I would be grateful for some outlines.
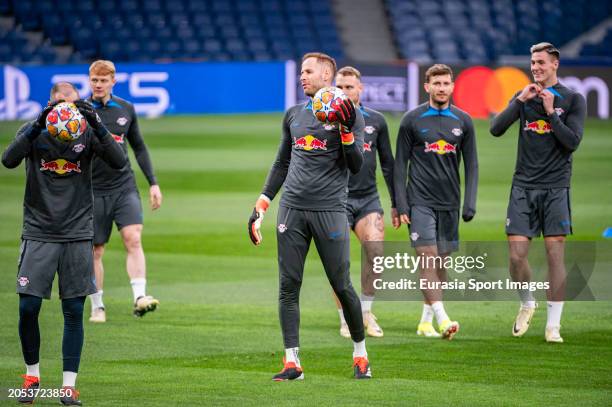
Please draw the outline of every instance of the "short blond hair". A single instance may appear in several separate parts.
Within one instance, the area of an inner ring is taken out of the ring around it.
[[[108,60],[96,60],[90,65],[89,70],[89,75],[98,75],[102,76],[109,75],[114,78],[116,71],[115,65],[112,61]]]
[[[344,77],[349,76],[353,76],[355,77],[359,80],[361,80],[361,75],[360,71],[355,68],[351,66],[345,66],[338,70],[337,75],[340,75]]]
[[[327,64],[332,72],[332,77],[336,75],[337,67],[335,59],[328,55],[323,53],[317,52],[311,52],[305,54],[302,58],[302,63],[309,58],[315,58],[319,64],[320,63]]]

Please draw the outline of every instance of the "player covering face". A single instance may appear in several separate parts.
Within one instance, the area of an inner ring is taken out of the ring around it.
[[[507,212],[506,230],[509,246],[509,272],[514,281],[529,282],[533,276],[528,260],[529,245],[532,238],[543,235],[546,248],[550,288],[547,292],[547,321],[545,331],[545,341],[558,343],[563,342],[560,332],[560,321],[564,303],[566,272],[564,262],[564,248],[565,236],[572,233],[569,192],[572,167],[572,155],[582,139],[586,108],[584,97],[559,83],[557,76],[560,53],[551,43],[540,43],[531,47],[531,70],[534,81],[515,94],[505,110],[499,113],[491,122],[490,131],[493,136],[502,136],[515,121],[519,120],[519,138],[517,159]],[[526,333],[537,305],[532,292],[528,290],[519,290],[521,304],[512,331],[513,335],[519,337]]]
[[[362,315],[359,299],[350,281],[349,268],[349,245],[350,239],[345,204],[347,196],[348,174],[358,172],[363,162],[362,150],[364,125],[363,117],[350,101],[343,102],[340,123],[333,126],[325,126],[314,117],[310,101],[291,107],[286,113],[283,122],[283,133],[276,159],[269,173],[261,195],[257,201],[248,225],[249,236],[254,244],[259,245],[263,241],[260,229],[264,214],[282,186],[283,192],[279,205],[277,224],[278,262],[279,268],[279,313],[285,349],[284,367],[282,371],[272,378],[276,381],[303,379],[304,375],[298,355],[299,347],[299,325],[300,321],[299,296],[307,253],[313,240],[323,264],[328,280],[342,305],[354,346],[353,358],[355,378],[371,378],[365,343]],[[305,54],[302,62],[300,79],[305,95],[312,97],[322,87],[331,85],[336,69],[335,61],[329,56],[319,53]]]
[[[340,69],[337,74],[335,80],[336,87],[342,90],[361,112],[364,117],[365,124],[364,141],[364,163],[360,171],[349,178],[349,191],[347,205],[347,213],[351,229],[355,232],[367,254],[367,264],[363,265],[361,272],[361,304],[365,329],[367,334],[374,337],[382,337],[384,333],[375,316],[371,311],[375,295],[374,280],[376,276],[373,272],[372,258],[381,254],[384,237],[384,212],[381,205],[376,184],[376,156],[378,152],[382,170],[392,202],[391,215],[392,223],[395,228],[399,228],[400,224],[399,217],[395,208],[395,199],[393,191],[393,168],[394,162],[389,138],[387,122],[382,114],[361,104],[360,97],[363,90],[363,85],[361,81],[361,73],[354,67],[348,66]],[[340,302],[335,298],[340,319],[340,333],[343,337],[350,338],[350,334]]]
[[[18,268],[17,289],[19,296],[19,332],[26,369],[20,402],[32,404],[40,385],[39,355],[40,347],[40,331],[38,320],[43,298],[49,299],[54,278],[58,273],[58,284],[64,320],[64,330],[62,344],[63,368],[63,387],[59,400],[65,405],[80,405],[79,396],[75,388],[84,338],[82,320],[85,297],[89,294],[95,292],[92,249],[93,227],[91,221],[93,214],[91,175],[91,164],[94,154],[114,169],[121,168],[125,162],[122,152],[101,122],[90,104],[79,99],[76,90],[70,83],[58,83],[52,88],[50,105],[43,110],[37,119],[22,126],[2,157],[2,163],[8,168],[16,168],[22,160],[26,160],[26,191],[24,201],[24,223]],[[77,139],[70,141],[61,141],[50,136],[46,128],[46,119],[55,104],[60,101],[73,102],[88,122],[88,129]]]

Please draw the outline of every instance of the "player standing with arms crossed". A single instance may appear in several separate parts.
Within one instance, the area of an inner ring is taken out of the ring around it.
[[[400,224],[399,217],[395,208],[395,199],[393,191],[393,171],[394,161],[392,153],[387,124],[383,115],[375,110],[363,106],[360,102],[360,95],[363,89],[360,72],[355,67],[347,66],[338,70],[335,81],[337,87],[343,91],[361,112],[365,122],[363,152],[364,160],[361,170],[356,174],[350,175],[347,208],[349,224],[362,244],[368,242],[365,247],[369,263],[367,268],[362,267],[361,276],[361,305],[366,333],[370,336],[381,338],[384,334],[371,310],[375,295],[373,266],[371,260],[376,254],[376,242],[384,241],[384,212],[381,205],[376,184],[376,153],[378,153],[382,170],[390,196],[392,205],[391,211],[392,223],[395,228],[399,228]],[[339,299],[334,296],[340,317],[340,335],[350,339],[350,334]]]
[[[557,77],[560,53],[552,44],[544,42],[531,46],[531,70],[535,83],[529,84],[512,98],[507,108],[491,120],[490,131],[493,136],[500,137],[515,121],[519,120],[518,153],[507,212],[506,229],[509,246],[510,274],[514,281],[529,282],[532,274],[528,261],[529,244],[532,238],[543,235],[547,253],[549,289],[547,293],[548,302],[545,338],[547,342],[561,343],[560,321],[564,303],[566,274],[564,262],[564,249],[565,237],[572,233],[569,191],[572,167],[572,155],[581,141],[586,113],[586,103],[582,95],[560,84]],[[537,304],[530,290],[519,290],[521,305],[513,327],[513,336],[520,337],[527,331]]]
[[[156,309],[160,301],[146,294],[146,263],[141,241],[143,222],[143,212],[139,194],[129,160],[126,139],[134,151],[136,159],[150,186],[149,192],[151,208],[155,210],[161,206],[162,195],[154,174],[149,154],[139,129],[137,116],[132,104],[112,94],[112,89],[116,82],[114,65],[111,61],[99,60],[92,63],[89,70],[89,78],[92,91],[91,101],[97,112],[126,157],[125,165],[119,170],[111,168],[102,160],[94,159],[93,168],[93,184],[95,200],[94,211],[94,264],[96,279],[97,292],[90,296],[92,307],[90,322],[102,323],[107,321],[103,298],[104,269],[102,260],[105,244],[109,241],[114,221],[117,225],[125,248],[127,252],[126,267],[133,293],[133,314],[138,317]]]
[[[454,87],[452,70],[447,65],[437,64],[426,70],[424,87],[429,96],[428,102],[405,114],[401,121],[397,141],[394,177],[397,208],[402,223],[409,224],[412,245],[425,263],[421,271],[421,278],[433,283],[446,280],[446,271],[443,266],[444,258],[458,249],[458,239],[460,196],[460,182],[459,167],[462,155],[464,160],[465,190],[462,217],[465,222],[472,220],[475,214],[478,177],[478,166],[475,134],[471,116],[450,103]],[[451,340],[459,329],[459,323],[449,318],[442,303],[442,291],[438,289],[424,290],[425,302],[423,308],[422,317],[417,329],[417,335],[428,337],[440,337]],[[434,315],[438,324],[438,333],[433,327],[432,323]],[[406,169],[409,160],[410,164],[407,176]],[[436,260],[430,262],[428,258]]]
[[[360,111],[348,99],[342,103],[339,123],[332,126],[326,126],[315,118],[311,109],[312,100],[289,108],[284,117],[282,135],[277,157],[268,175],[262,193],[257,201],[248,225],[249,236],[255,245],[260,244],[262,238],[259,230],[266,210],[282,186],[284,190],[279,205],[277,232],[279,272],[279,311],[285,349],[284,369],[272,378],[276,381],[304,379],[303,372],[298,355],[299,347],[299,296],[307,253],[313,238],[328,279],[344,310],[344,314],[354,343],[354,374],[357,379],[371,378],[371,373],[366,351],[364,329],[360,301],[350,281],[350,253],[349,248],[350,238],[346,210],[349,171],[356,174],[360,169],[363,161],[362,153],[364,122]],[[311,98],[323,87],[330,86],[336,72],[336,61],[324,53],[307,53],[302,60],[300,80],[305,94]]]
[[[78,93],[72,84],[62,82],[52,86],[50,105],[44,109],[36,120],[25,124],[18,131],[16,137],[3,154],[1,163],[8,168],[16,168],[25,158],[26,162],[26,189],[24,201],[24,220],[17,278],[17,292],[19,296],[19,332],[26,368],[23,389],[30,392],[19,398],[20,403],[30,404],[34,402],[34,393],[40,386],[39,354],[40,348],[40,334],[38,318],[43,298],[50,299],[53,280],[57,271],[60,296],[64,318],[64,331],[62,344],[63,364],[63,395],[59,398],[63,405],[81,405],[75,386],[84,339],[83,324],[83,309],[86,296],[96,291],[94,280],[92,243],[93,235],[93,197],[91,179],[91,165],[94,153],[111,167],[117,169],[124,165],[124,155],[100,120],[92,106],[78,99]],[[46,129],[46,117],[59,100],[74,102],[89,124],[89,128],[77,139],[70,142],[64,142],[50,136]]]

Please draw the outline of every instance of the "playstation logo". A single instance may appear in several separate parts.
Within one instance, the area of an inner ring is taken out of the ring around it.
[[[28,100],[30,96],[30,82],[26,74],[15,67],[6,64],[3,69],[4,97],[0,102],[0,120],[13,120],[17,119],[21,120],[34,119],[40,112],[43,108],[37,101]]]

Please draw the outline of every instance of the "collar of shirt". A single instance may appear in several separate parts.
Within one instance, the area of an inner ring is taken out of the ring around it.
[[[91,102],[95,109],[98,109],[104,107],[120,107],[120,106],[114,99],[114,97],[112,93],[109,100],[105,103],[100,102],[102,101],[94,100],[93,97],[90,97]]]
[[[451,111],[450,106],[450,104],[447,108],[443,109],[437,109],[431,106],[428,106],[428,110],[427,110],[419,117],[438,116],[444,116],[453,118],[459,120],[459,118]]]

